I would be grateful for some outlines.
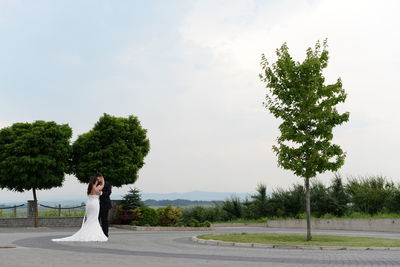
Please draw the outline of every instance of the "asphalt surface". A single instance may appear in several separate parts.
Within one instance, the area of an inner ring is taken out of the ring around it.
[[[214,246],[195,243],[191,241],[191,237],[201,234],[208,233],[304,233],[304,230],[244,227],[220,228],[208,232],[165,231],[134,231],[118,229],[111,229],[109,241],[104,243],[90,242],[91,243],[72,242],[54,243],[50,239],[72,235],[78,228],[0,228],[0,266],[44,266],[71,266],[75,267],[84,266],[172,266],[176,267],[183,266],[195,267],[200,266],[227,266],[232,267],[245,266],[400,266],[400,251],[353,251],[276,249],[233,247]],[[351,231],[327,231],[315,230],[312,234],[325,234],[393,238],[400,239],[400,233],[363,232]]]

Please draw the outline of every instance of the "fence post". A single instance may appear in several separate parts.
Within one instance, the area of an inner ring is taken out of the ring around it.
[[[61,204],[59,204],[58,207],[58,215],[60,218],[61,214]]]
[[[16,219],[17,216],[17,208],[14,204],[13,210],[13,214]]]

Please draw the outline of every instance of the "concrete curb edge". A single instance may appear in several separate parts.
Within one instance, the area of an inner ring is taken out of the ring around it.
[[[335,246],[313,246],[291,245],[270,244],[250,243],[231,242],[216,240],[209,240],[197,238],[197,236],[194,236],[190,239],[194,242],[201,244],[211,245],[218,246],[228,246],[254,248],[277,249],[289,249],[312,250],[359,250],[357,251],[364,250],[380,250],[378,251],[388,250],[399,251],[400,247],[351,247],[339,246],[341,247]]]

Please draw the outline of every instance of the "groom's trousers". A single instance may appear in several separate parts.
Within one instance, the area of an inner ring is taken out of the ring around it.
[[[106,236],[108,237],[108,230],[109,226],[108,217],[109,210],[108,207],[101,207],[104,205],[100,205],[99,218],[100,223],[103,231]]]

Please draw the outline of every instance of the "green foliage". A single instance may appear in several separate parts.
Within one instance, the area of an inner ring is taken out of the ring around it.
[[[311,178],[327,170],[334,171],[341,167],[344,162],[345,154],[339,146],[331,143],[334,127],[348,121],[349,113],[340,114],[334,106],[345,101],[346,95],[339,78],[335,84],[324,85],[323,69],[328,66],[328,57],[327,42],[325,41],[322,47],[318,41],[313,49],[309,48],[306,53],[306,58],[302,63],[294,61],[289,53],[288,45],[284,44],[276,52],[278,59],[271,67],[263,54],[261,64],[263,71],[260,78],[270,90],[266,97],[265,107],[276,117],[283,120],[279,127],[281,134],[277,140],[279,145],[272,147],[278,157],[278,162],[281,167],[293,171],[295,175],[306,178]]]
[[[258,213],[256,209],[256,206],[254,202],[251,198],[246,197],[242,203],[242,218],[249,219],[254,219],[258,217]]]
[[[191,227],[200,227],[200,223],[197,219],[194,218],[190,219],[190,220],[186,222],[186,226]]]
[[[277,140],[277,144],[272,147],[278,158],[278,165],[285,169],[290,170],[297,176],[305,178],[305,185],[307,220],[307,240],[311,240],[311,229],[310,218],[311,214],[310,199],[310,186],[309,179],[314,177],[319,173],[327,171],[336,171],[344,164],[345,154],[340,146],[332,143],[334,127],[349,120],[349,112],[341,114],[336,110],[336,105],[345,101],[346,97],[340,77],[335,84],[324,85],[325,79],[322,72],[328,65],[328,58],[327,41],[325,40],[321,49],[321,44],[317,42],[314,49],[308,48],[306,54],[306,58],[302,63],[294,61],[289,53],[288,45],[284,44],[276,51],[277,61],[270,66],[265,56],[262,54],[261,64],[263,71],[260,78],[270,90],[266,97],[265,106],[275,117],[282,120],[279,127],[281,134]]]
[[[325,214],[329,212],[330,198],[328,193],[328,189],[322,183],[318,181],[314,181],[312,184],[311,191],[311,206],[312,214],[317,217],[320,217]]]
[[[144,206],[144,204],[141,200],[140,190],[136,188],[132,189],[131,187],[127,194],[123,196],[123,200],[121,201],[121,205],[122,205],[124,209],[133,209]]]
[[[201,222],[209,221],[213,222],[220,221],[224,221],[228,220],[228,215],[226,211],[222,209],[220,205],[216,204],[213,207],[196,206],[183,209],[183,219],[184,221],[188,221],[193,218]]]
[[[16,123],[9,127],[0,130],[0,188],[4,188],[21,192],[33,189],[49,189],[62,186],[64,179],[64,174],[70,171],[68,162],[71,152],[70,139],[72,135],[72,130],[67,124],[59,125],[54,122],[36,121],[32,123]]]
[[[252,204],[254,205],[255,216],[253,218],[257,219],[258,218],[266,217],[267,216],[269,212],[268,201],[267,193],[267,189],[266,185],[262,184],[258,184],[257,189],[256,187],[257,194],[251,196],[252,200]]]
[[[322,246],[341,246],[364,247],[400,247],[400,240],[396,239],[389,239],[381,238],[340,236],[332,235],[315,235],[313,241],[305,241],[304,235],[296,234],[250,234],[236,233],[234,234],[217,234],[201,235],[197,238],[204,239],[220,240],[222,241],[246,243],[274,244],[291,245],[299,245]]]
[[[171,205],[166,206],[168,207],[157,209],[158,219],[158,225],[163,226],[171,226],[175,224],[181,220],[183,213],[182,209],[178,207],[174,207]]]
[[[156,210],[153,209],[148,207],[139,207],[134,210],[134,216],[135,218],[133,222],[131,222],[135,224],[133,225],[144,226],[153,226],[157,225],[158,221],[158,215],[156,211]]]
[[[393,201],[398,193],[398,190],[392,182],[387,181],[384,177],[378,176],[373,176],[366,178],[350,178],[346,187],[346,188],[350,196],[350,200],[353,206],[354,211],[357,211],[370,214],[376,214],[380,212],[385,208],[385,204],[389,202],[393,207]]]
[[[93,129],[86,133],[79,136],[72,146],[72,162],[73,172],[82,183],[87,183],[88,179],[93,173],[94,169],[100,171],[113,186],[119,187],[125,184],[132,184],[138,179],[138,171],[144,166],[144,158],[148,153],[150,148],[149,141],[146,136],[146,130],[142,128],[137,117],[133,116],[126,118],[116,117],[104,114],[95,125]]]
[[[335,174],[335,176],[332,180],[331,182],[331,186],[329,188],[329,195],[330,201],[329,205],[328,212],[331,213],[336,216],[342,216],[348,212],[348,204],[350,201],[349,196],[347,193],[343,184],[341,176],[339,174]]]
[[[200,227],[211,227],[211,223],[209,221],[205,221],[205,222],[200,223]]]
[[[400,188],[399,184],[396,188],[391,191],[390,192],[390,193],[386,198],[384,210],[385,211],[391,213],[389,212],[396,213],[400,213]]]
[[[70,217],[83,216],[85,215],[85,211],[83,210],[62,210],[60,217]],[[40,216],[38,217],[59,217],[57,209],[48,209],[46,210],[40,211],[38,215]]]
[[[173,226],[176,227],[184,227],[185,225],[186,224],[182,221],[178,222]]]
[[[228,220],[232,220],[234,219],[241,218],[242,216],[242,209],[243,209],[241,201],[239,197],[238,196],[232,195],[232,196],[224,201],[222,205],[222,209],[227,213]]]
[[[270,200],[271,212],[269,216],[286,217],[295,217],[299,214],[305,212],[305,208],[304,201],[305,203],[304,187],[299,184],[295,184],[287,190],[279,189],[275,190],[272,194]]]

